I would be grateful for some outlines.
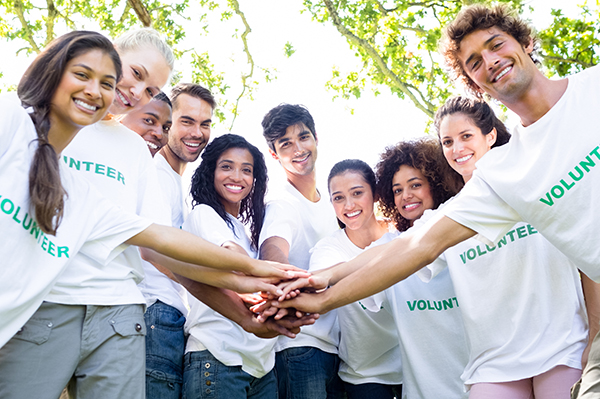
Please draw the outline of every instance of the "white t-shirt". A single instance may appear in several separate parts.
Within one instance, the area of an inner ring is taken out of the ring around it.
[[[393,317],[388,311],[376,312],[368,311],[363,304],[359,301],[336,309],[341,335],[339,346],[339,356],[341,360],[339,371],[339,376],[343,381],[354,384],[374,383],[392,385],[402,384],[401,354],[398,335]],[[355,245],[348,237],[345,231],[340,229],[336,231],[330,236],[319,241],[312,251],[311,261],[309,270],[314,271],[329,267],[352,259],[364,251]],[[375,241],[372,246],[379,242]]]
[[[182,285],[174,281],[158,270],[150,263],[142,260],[145,276],[144,280],[137,285],[144,296],[148,308],[158,300],[179,310],[184,316],[188,314],[187,296],[187,292]],[[185,207],[182,190],[181,176],[175,172],[164,157],[160,153],[155,155],[154,160],[157,170],[159,183],[164,194],[170,205],[171,213],[171,225],[180,229],[184,221]]]
[[[149,226],[150,222],[122,211],[107,200],[84,180],[76,176],[66,167],[60,163],[61,182],[69,196],[65,202],[64,215],[56,236],[49,236],[40,231],[32,217],[29,193],[29,167],[37,146],[35,128],[29,116],[13,95],[0,97],[0,140],[3,144],[0,148],[0,230],[2,237],[0,241],[0,251],[3,265],[0,270],[0,348],[27,322],[36,311],[58,277],[77,253],[83,253],[100,264],[104,264],[121,252],[127,245],[120,245]]]
[[[518,221],[525,221],[531,224],[591,278],[600,282],[600,246],[597,241],[600,236],[600,213],[597,208],[600,197],[600,111],[600,67],[594,67],[569,77],[566,91],[556,104],[540,119],[528,127],[516,126],[509,144],[490,150],[477,164],[477,169],[456,200],[445,208],[444,215],[479,233],[479,237],[490,246],[502,239]]]
[[[393,315],[399,336],[402,356],[403,386],[402,399],[430,399],[434,398],[455,399],[464,399],[468,397],[460,377],[468,361],[468,348],[460,308],[461,304],[457,300],[448,270],[446,268],[427,284],[421,281],[418,276],[413,275],[385,290],[361,301],[369,310],[378,311],[383,308],[388,310]],[[387,233],[376,243],[380,245],[392,240],[398,233]]]
[[[320,200],[315,203],[308,200],[295,188],[287,181],[282,190],[275,194],[274,199],[268,202],[264,222],[259,241],[260,246],[268,238],[276,236],[285,239],[288,243],[290,248],[288,257],[290,264],[308,271],[310,261],[310,251],[317,242],[331,234],[339,228],[332,205],[328,199],[322,196]],[[337,321],[336,310],[321,316],[313,325],[303,327],[294,340],[283,336],[278,337],[276,351],[278,352],[287,348],[305,346],[314,347],[329,353],[337,354],[337,347],[339,343],[339,327]]]
[[[267,374],[274,367],[275,357],[274,347],[276,339],[263,339],[245,331],[242,327],[213,310],[190,295],[190,311],[186,321],[185,328],[189,336],[186,347],[186,352],[207,350],[222,363],[228,366],[241,366],[242,370],[256,378],[260,378]],[[208,205],[203,204],[195,206],[183,225],[183,229],[203,238],[212,243],[220,246],[227,242],[233,242],[241,246],[251,257],[256,258],[257,252],[251,245],[251,241],[245,231],[244,226],[240,221],[231,217],[235,231],[231,229],[221,217]]]
[[[462,377],[466,385],[484,382],[502,382],[519,380],[539,375],[561,364],[581,370],[581,356],[586,345],[588,332],[585,308],[579,273],[576,267],[529,224],[518,223],[499,242],[497,246],[488,246],[473,238],[448,249],[435,262],[418,272],[419,277],[426,281],[448,267],[460,305],[470,350],[470,358]]]
[[[61,164],[68,166],[73,172],[89,182],[107,197],[110,201],[124,210],[144,217],[156,223],[170,225],[170,211],[158,184],[156,170],[151,156],[143,139],[139,135],[115,121],[102,121],[81,130],[61,156]],[[74,257],[66,272],[60,277],[45,300],[51,302],[65,304],[116,305],[140,303],[146,303],[137,286],[144,276],[138,247],[130,247],[108,264],[103,265],[81,253]]]

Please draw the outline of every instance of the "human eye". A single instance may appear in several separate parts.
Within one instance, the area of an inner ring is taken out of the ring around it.
[[[167,124],[163,125],[163,132],[166,134],[168,134],[170,130],[172,125],[170,124]]]
[[[494,50],[496,50],[503,46],[503,41],[498,41],[493,43],[492,44],[491,49]]]
[[[222,164],[220,168],[223,170],[230,170],[231,168],[229,164],[225,163],[223,164]]]
[[[442,144],[444,147],[448,147],[452,145],[452,140],[448,139],[444,139],[443,141],[442,139]]]
[[[478,60],[476,60],[471,63],[471,68],[469,69],[473,70],[477,69],[480,65],[480,61]]]
[[[334,202],[338,202],[342,200],[343,198],[343,196],[339,195],[334,195],[332,199]]]
[[[402,193],[402,189],[401,188],[397,188],[392,190],[394,195],[398,195]]]
[[[88,77],[88,75],[84,72],[80,71],[76,71],[72,73],[78,78],[82,80],[86,80]]]
[[[280,144],[280,148],[285,148],[289,146],[290,144],[290,142],[284,142]]]
[[[144,118],[143,121],[148,125],[153,125],[155,124],[155,120],[152,118]]]
[[[420,183],[415,183],[411,186],[413,189],[417,189],[421,187],[423,185]]]
[[[142,74],[141,73],[138,69],[134,68],[132,68],[132,71],[135,76],[137,79],[141,79],[142,78]]]
[[[361,190],[357,190],[353,192],[353,194],[356,198],[357,197],[363,194],[363,191]]]
[[[151,88],[147,88],[146,91],[147,95],[151,98],[154,97],[154,93],[152,89]]]
[[[109,90],[113,90],[114,89],[114,85],[113,82],[109,81],[104,81],[103,83],[102,81],[102,86]]]

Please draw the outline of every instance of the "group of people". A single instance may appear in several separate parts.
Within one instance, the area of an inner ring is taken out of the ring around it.
[[[0,278],[0,398],[58,398],[66,386],[70,397],[170,398],[401,399],[600,398],[600,304],[600,249],[595,245],[600,233],[596,203],[600,150],[595,134],[600,70],[596,67],[562,80],[548,80],[537,68],[534,56],[537,41],[530,27],[506,6],[466,6],[444,32],[440,48],[453,77],[472,94],[449,99],[436,113],[433,126],[438,136],[404,141],[384,149],[374,169],[359,159],[340,160],[329,173],[326,188],[318,189],[316,174],[318,139],[315,122],[306,107],[284,103],[268,111],[261,122],[269,154],[281,164],[287,182],[265,202],[268,179],[263,153],[240,135],[226,134],[209,140],[215,100],[209,91],[196,83],[178,83],[167,96],[162,90],[174,66],[173,53],[156,32],[148,28],[129,32],[112,43],[99,33],[78,30],[59,37],[45,48],[23,75],[16,94],[1,96],[0,159],[0,250],[5,259]],[[516,113],[522,122],[510,133],[482,97],[486,93]],[[193,175],[190,192],[192,210],[187,210],[181,178],[188,163],[202,159]]]

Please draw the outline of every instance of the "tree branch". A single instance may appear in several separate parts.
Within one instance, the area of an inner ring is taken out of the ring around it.
[[[338,31],[352,43],[367,53],[375,63],[375,67],[386,77],[390,80],[390,85],[396,88],[409,97],[416,107],[432,118],[434,114],[435,107],[430,103],[426,101],[421,102],[410,89],[408,85],[389,69],[385,62],[375,48],[367,41],[357,36],[344,26],[331,0],[323,0],[334,25]]]
[[[45,44],[48,44],[54,37],[54,28],[56,19],[59,15],[59,13],[55,6],[53,0],[46,0],[48,13],[47,12],[46,25],[46,39]]]
[[[233,113],[233,118],[229,130],[231,131],[234,125],[236,119],[238,115],[238,106],[241,99],[245,95],[246,90],[250,88],[248,80],[252,78],[254,70],[255,64],[253,60],[252,56],[249,50],[247,39],[248,34],[251,33],[251,29],[247,21],[244,13],[240,10],[239,6],[239,2],[236,0],[229,0],[230,4],[235,12],[241,19],[244,25],[245,29],[241,36],[242,41],[244,46],[244,51],[247,56],[247,61],[250,66],[250,70],[248,74],[242,74],[242,83],[243,85],[242,90],[235,102]]]
[[[127,3],[131,6],[138,17],[140,21],[144,27],[152,27],[152,19],[147,9],[141,0],[127,0]]]
[[[34,39],[33,34],[27,21],[24,15],[24,3],[20,0],[14,0],[13,6],[16,13],[21,24],[22,28],[25,33],[23,36],[26,41],[28,42],[31,47],[31,49],[37,53],[39,53],[40,49]]]
[[[583,66],[584,68],[588,68],[593,66],[596,65],[595,63],[582,61],[576,58],[575,59],[567,58],[563,58],[558,56],[542,55],[543,59],[545,60],[557,62],[563,62],[573,64],[577,64]]]

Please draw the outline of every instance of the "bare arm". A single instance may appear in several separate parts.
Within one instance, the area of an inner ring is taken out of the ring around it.
[[[301,319],[296,319],[288,318],[284,320],[277,321],[270,319],[265,322],[259,322],[256,317],[246,306],[237,294],[229,290],[214,287],[193,281],[181,276],[177,276],[190,293],[214,310],[238,324],[246,331],[254,334],[262,338],[271,338],[279,335],[283,335],[293,338],[300,330],[300,326],[305,325],[313,324],[316,319],[315,316],[306,317]]]
[[[292,307],[305,312],[323,313],[367,297],[383,290],[404,279],[433,261],[446,249],[473,236],[475,232],[440,214],[412,234],[408,234],[387,244],[370,249],[343,265],[355,271],[342,279],[334,286],[319,294],[302,294],[291,300],[282,302],[278,305],[274,302],[275,306]]]
[[[592,342],[600,329],[600,284],[596,283],[583,273],[580,273],[581,277],[581,282],[584,295],[589,325],[589,337],[588,344],[584,351],[582,358],[582,365],[584,368],[587,363],[589,351]]]
[[[260,259],[278,262],[280,263],[289,264],[289,243],[284,239],[280,237],[274,236],[265,240],[260,247],[259,256]]]
[[[182,230],[170,227],[153,224],[127,241],[127,244],[139,246],[143,257],[148,261],[157,263],[180,275],[196,280],[202,280],[201,274],[206,270],[195,266],[200,265],[211,268],[225,270],[233,270],[260,277],[279,277],[283,279],[291,278],[291,274],[276,265],[254,259],[215,245],[201,238]],[[154,257],[156,252],[182,262],[162,262]],[[143,248],[148,248],[155,251],[148,251]]]

